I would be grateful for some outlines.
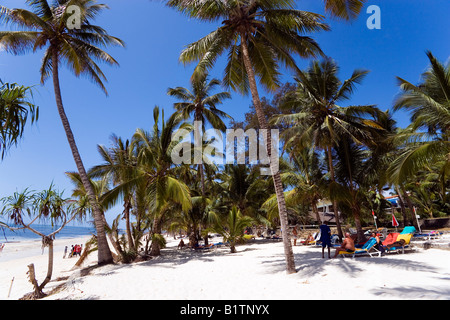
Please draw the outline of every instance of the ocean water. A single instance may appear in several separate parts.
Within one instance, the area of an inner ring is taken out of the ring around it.
[[[39,240],[42,238],[40,236],[27,229],[21,230],[13,231],[7,228],[0,227],[0,243],[16,242],[25,241],[35,240]],[[82,236],[88,236],[96,233],[95,227],[77,226],[66,226],[56,235],[56,239],[65,239],[76,238]],[[46,235],[51,233],[59,228],[59,226],[43,225],[33,225],[34,229]]]

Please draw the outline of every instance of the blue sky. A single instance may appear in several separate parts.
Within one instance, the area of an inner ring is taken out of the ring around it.
[[[109,145],[109,138],[112,133],[129,139],[137,128],[150,129],[153,124],[152,111],[155,104],[165,109],[168,116],[171,112],[174,100],[166,95],[167,88],[178,86],[189,87],[189,80],[194,66],[184,66],[177,61],[183,47],[215,29],[216,25],[204,23],[188,18],[168,8],[160,1],[138,0],[103,0],[111,7],[100,15],[96,23],[102,26],[111,34],[125,40],[126,48],[114,48],[107,50],[120,62],[120,67],[101,66],[108,79],[107,88],[109,96],[105,96],[100,89],[84,78],[76,78],[62,67],[60,76],[64,104],[86,168],[99,164],[100,158],[96,149],[97,144]],[[371,70],[349,104],[375,104],[383,110],[389,109],[398,91],[395,77],[399,76],[414,83],[420,81],[420,74],[429,66],[425,51],[430,49],[440,61],[448,61],[450,54],[450,25],[448,17],[450,10],[450,0],[368,0],[359,18],[351,23],[326,18],[333,31],[312,35],[321,46],[325,53],[337,61],[341,68],[341,79],[347,79],[355,68]],[[7,156],[0,164],[0,198],[28,187],[33,190],[41,190],[48,187],[52,181],[60,189],[70,195],[71,185],[63,172],[76,170],[55,105],[51,79],[44,86],[40,85],[39,69],[42,52],[32,53],[16,57],[0,50],[0,77],[3,81],[35,86],[34,102],[40,106],[40,118],[38,124],[27,128],[23,139],[16,148],[12,148]],[[237,120],[242,120],[252,100],[233,92],[233,98],[220,107]],[[369,30],[365,24],[370,15],[365,12],[368,5],[378,5],[381,10],[381,30]],[[298,8],[323,14],[323,0],[297,0]],[[10,8],[25,8],[25,0],[1,0],[1,4]],[[394,115],[400,127],[406,126],[410,120],[407,114],[399,112]],[[222,78],[223,60],[211,72],[212,77]],[[107,213],[108,221],[120,213],[121,207]],[[309,60],[299,60],[298,64],[302,69],[309,64]],[[286,71],[283,81],[291,81],[293,75]],[[271,95],[261,90],[262,97]]]

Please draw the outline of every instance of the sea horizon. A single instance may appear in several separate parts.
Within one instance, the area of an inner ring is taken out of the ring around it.
[[[5,227],[0,227],[0,243],[7,243],[27,241],[40,240],[41,236],[38,235],[27,229],[17,230],[11,230]],[[87,236],[91,235],[96,234],[96,229],[92,226],[69,226],[64,227],[60,232],[55,235],[55,239],[65,239],[76,238],[82,236]],[[54,226],[43,224],[38,225],[33,225],[33,228],[37,231],[47,235],[56,230],[61,226],[59,225],[54,225]]]

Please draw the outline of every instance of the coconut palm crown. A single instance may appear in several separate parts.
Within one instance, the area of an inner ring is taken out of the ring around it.
[[[296,67],[292,54],[296,53],[303,57],[317,56],[322,53],[318,45],[313,39],[302,34],[330,29],[323,21],[324,17],[318,14],[293,9],[293,1],[216,1],[170,0],[168,5],[198,19],[211,22],[222,21],[222,26],[199,40],[187,46],[180,55],[180,60],[184,63],[199,62],[192,77],[198,77],[213,66],[220,55],[226,52],[228,57],[223,82],[227,86],[242,93],[248,93],[249,84],[243,58],[242,45],[247,45],[250,57],[254,67],[256,75],[267,89],[272,90],[276,89],[279,84],[280,68],[279,61],[283,62],[287,67]]]
[[[442,177],[448,176],[450,169],[450,63],[443,64],[428,50],[426,53],[430,63],[428,70],[422,74],[422,81],[417,86],[397,76],[400,87],[402,91],[395,102],[394,107],[395,112],[401,109],[411,112],[411,124],[404,133],[398,135],[398,140],[406,144],[400,155],[392,164],[389,173],[393,182],[399,184],[430,163],[443,160]]]
[[[48,0],[27,0],[26,3],[31,7],[31,11],[23,9],[10,9],[0,5],[0,24],[16,27],[19,31],[0,31],[0,43],[7,52],[17,55],[40,50],[45,50],[41,63],[40,73],[42,84],[52,75],[52,70],[55,62],[52,58],[52,54],[57,53],[57,63],[63,63],[77,76],[84,75],[88,77],[95,83],[100,86],[103,91],[107,93],[104,83],[106,78],[97,63],[104,62],[110,65],[118,65],[117,61],[110,55],[100,48],[108,46],[124,46],[123,41],[110,35],[101,27],[91,24],[90,20],[94,19],[99,12],[109,7],[104,4],[98,4],[92,0],[60,0],[54,1],[53,5],[49,5]],[[67,9],[71,6],[76,6],[80,11],[80,28],[72,28],[71,19],[75,13]]]
[[[35,105],[31,102],[32,94],[32,88],[16,84],[4,83],[0,80],[0,160],[2,160],[8,150],[12,145],[16,145],[23,134],[28,119],[31,118],[31,124],[38,120],[39,112],[39,107]]]

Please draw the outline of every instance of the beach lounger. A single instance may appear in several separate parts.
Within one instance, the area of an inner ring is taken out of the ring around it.
[[[255,236],[255,235],[246,234],[242,237],[246,240],[249,240],[257,238]]]
[[[317,245],[317,246],[321,244],[320,237],[321,239],[321,231],[318,232],[313,235],[314,236],[314,240],[309,242],[308,244],[311,245]]]
[[[399,233],[389,233],[386,238],[382,243],[382,245],[386,247],[386,246],[394,243],[397,239],[397,237],[401,234]]]
[[[387,246],[385,252],[390,253],[394,252],[398,253],[401,251],[403,254],[405,251],[405,249],[410,248],[410,243],[412,236],[411,232],[407,234],[399,234],[396,239],[395,242],[391,243],[390,242],[391,245],[395,243],[396,242],[400,242],[400,240],[404,240],[404,241],[403,245],[394,246],[389,248]]]
[[[344,257],[348,255],[352,255],[352,259],[353,258],[357,256],[364,255],[368,254],[371,257],[376,256],[381,257],[381,251],[375,248],[376,243],[376,239],[374,238],[370,238],[363,246],[362,248],[358,248],[353,252],[342,252],[338,253]]]
[[[333,247],[338,246],[339,246],[338,242],[339,240],[339,236],[337,234],[333,234],[330,239],[331,239],[331,243]]]
[[[407,228],[406,226],[400,234],[413,234],[417,231],[416,230],[414,226],[407,226]]]
[[[437,231],[431,231],[431,232],[419,234],[414,234],[413,237],[416,238],[420,238],[424,240],[430,240],[439,239],[442,235],[444,233]]]
[[[215,249],[216,247],[216,245],[214,244],[210,244],[208,245],[201,245],[194,247],[194,250],[206,250]]]

